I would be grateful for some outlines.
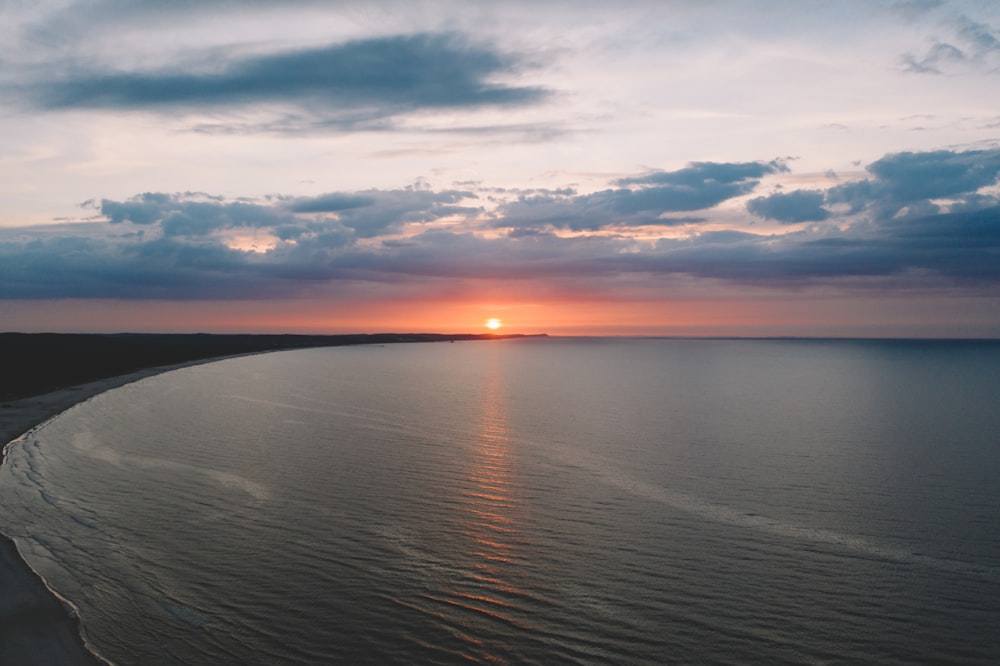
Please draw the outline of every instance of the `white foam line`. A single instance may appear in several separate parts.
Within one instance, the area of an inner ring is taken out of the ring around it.
[[[100,444],[89,431],[81,431],[73,434],[71,444],[83,454],[100,461],[119,467],[131,466],[136,468],[149,470],[164,469],[205,476],[226,487],[240,490],[259,501],[267,500],[270,494],[265,486],[240,475],[226,471],[207,469],[188,464],[154,457],[120,454],[108,447]]]
[[[887,560],[905,564],[917,564],[944,571],[985,578],[1000,583],[1000,569],[914,553],[904,549],[878,544],[864,537],[821,528],[812,528],[744,511],[728,506],[711,502],[701,497],[679,492],[632,477],[608,459],[564,445],[555,444],[540,447],[558,454],[562,461],[575,464],[591,472],[604,483],[632,494],[719,523],[752,529],[780,537],[808,543],[838,546],[867,557]]]

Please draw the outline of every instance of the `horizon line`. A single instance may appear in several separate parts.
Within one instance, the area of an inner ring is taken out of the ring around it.
[[[270,332],[215,332],[203,331],[185,332],[117,331],[113,332],[81,331],[10,331],[0,331],[0,336],[12,335],[39,336],[152,336],[168,337],[203,336],[224,337],[229,336],[252,337],[277,337],[326,338],[404,336],[498,338],[602,339],[665,340],[754,340],[877,341],[965,341],[1000,342],[1000,335],[990,337],[972,336],[840,335],[733,335],[651,334],[554,334],[545,332],[531,333],[509,332],[456,332],[446,333],[419,331],[395,331],[332,333]]]

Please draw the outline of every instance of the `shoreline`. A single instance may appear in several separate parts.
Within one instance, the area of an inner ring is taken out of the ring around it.
[[[4,590],[0,603],[0,663],[47,664],[71,666],[109,665],[86,641],[80,627],[80,621],[71,605],[48,586],[44,580],[21,555],[14,541],[0,529],[0,589]],[[4,444],[0,454],[0,466],[5,463],[7,446],[74,406],[102,393],[149,377],[184,368],[253,354],[228,355],[142,369],[121,375],[63,388],[44,394],[4,403],[0,407],[0,441]]]
[[[321,335],[235,334],[106,334],[0,333],[0,400],[2,404],[104,379],[110,379],[146,369],[246,354],[294,349],[412,342],[446,342],[547,336],[515,334],[461,334],[393,333]]]
[[[368,334],[333,336],[118,335],[106,336],[31,334],[0,334],[6,344],[0,351],[17,357],[10,360],[14,372],[4,378],[7,382],[0,405],[0,467],[4,464],[8,446],[72,407],[102,393],[153,376],[179,369],[246,356],[298,349],[372,344],[486,340],[541,336],[490,334]],[[75,666],[110,665],[86,640],[73,604],[59,596],[21,555],[15,542],[0,528],[0,656],[0,663]],[[10,387],[10,380],[23,378],[21,371],[40,361],[79,363],[83,351],[83,362],[96,360],[85,353],[95,351],[118,372],[107,376],[102,372],[95,377],[93,367],[77,372],[55,372],[46,385],[55,389],[34,396],[30,387]],[[127,350],[134,353],[127,366],[114,365],[122,359],[92,346],[95,339],[100,345],[111,341],[118,353]],[[176,349],[188,343],[187,355],[172,363],[163,363],[165,349],[176,358]],[[82,342],[89,347],[71,349],[75,357],[71,361],[64,348]],[[64,358],[53,358],[52,353],[62,351]]]

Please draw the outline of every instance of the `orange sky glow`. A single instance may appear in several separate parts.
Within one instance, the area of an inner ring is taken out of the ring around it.
[[[501,333],[600,336],[700,336],[975,337],[993,324],[982,304],[945,295],[886,302],[876,297],[781,298],[680,300],[676,301],[566,300],[530,301],[477,300],[393,301],[342,303],[302,299],[263,303],[252,301],[185,301],[63,300],[55,308],[51,302],[17,301],[7,303],[9,313],[33,324],[26,331],[128,332],[233,332],[326,334],[366,332],[421,332],[454,333],[487,332],[486,321],[493,317],[502,320]],[[927,319],[927,311],[940,313],[937,319]],[[995,299],[994,306],[1000,310],[1000,299]]]
[[[347,332],[484,332],[489,318],[502,320],[501,332],[573,335],[1000,337],[1000,85],[1000,17],[994,4],[961,0],[856,3],[778,2],[773,13],[743,1],[599,3],[435,2],[431,12],[420,3],[388,1],[372,14],[344,2],[132,3],[126,13],[107,0],[0,3],[3,96],[0,103],[0,331]]]

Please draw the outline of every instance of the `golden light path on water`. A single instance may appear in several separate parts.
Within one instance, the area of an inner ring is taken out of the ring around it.
[[[514,604],[527,593],[517,585],[514,574],[527,559],[522,547],[524,540],[520,528],[522,509],[511,441],[508,435],[508,414],[499,359],[495,358],[482,390],[473,463],[469,471],[467,489],[463,492],[467,519],[462,532],[467,544],[466,561],[472,565],[471,586],[464,581],[448,593],[448,603],[469,614],[471,620],[463,628],[463,637],[473,650],[488,661],[502,657],[511,648],[482,638],[498,635],[493,631],[481,631],[481,622],[517,627],[522,630],[531,630],[512,612]]]
[[[522,531],[523,509],[520,493],[523,485],[517,479],[517,464],[508,430],[507,398],[499,358],[495,358],[483,380],[470,464],[458,497],[460,517],[458,548],[464,550],[459,558],[470,567],[423,601],[442,609],[437,615],[461,646],[458,650],[474,661],[505,661],[513,646],[503,638],[510,631],[533,631],[517,608],[531,595],[518,581],[518,571],[529,565]]]

